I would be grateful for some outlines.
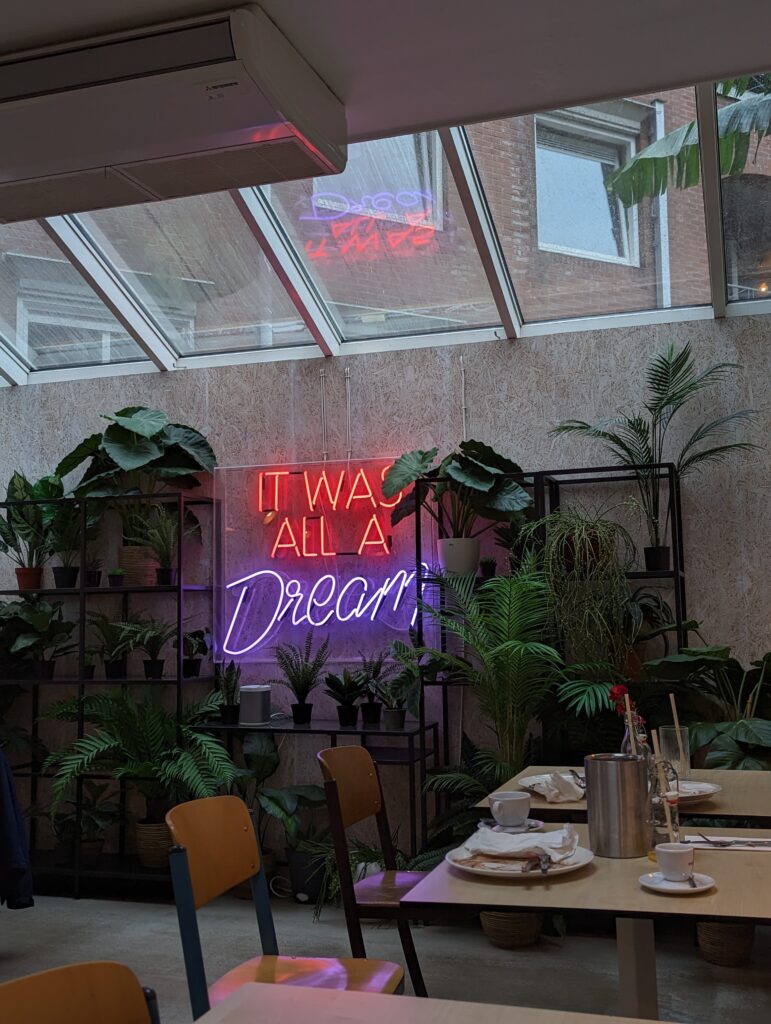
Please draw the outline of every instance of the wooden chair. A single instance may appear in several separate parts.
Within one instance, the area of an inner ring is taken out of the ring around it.
[[[427,995],[410,928],[408,916],[401,908],[399,900],[426,876],[421,872],[397,870],[395,855],[378,773],[369,751],[358,744],[321,750],[317,755],[323,776],[344,910],[353,957],[366,957],[361,925],[361,918],[391,919],[396,921],[405,959],[415,994],[419,996]],[[386,870],[353,882],[346,832],[349,827],[374,816]]]
[[[245,803],[235,795],[194,800],[178,805],[167,814],[166,821],[175,844],[170,853],[170,865],[192,1011],[195,1020],[246,982],[267,982],[300,986],[385,993],[394,993],[403,990],[404,974],[398,964],[375,960],[290,957],[279,955],[266,878],[261,866],[261,857],[253,820]],[[251,886],[263,954],[248,960],[231,970],[207,989],[196,911],[218,896],[249,879]]]
[[[126,966],[111,962],[88,962],[44,971],[0,984],[0,1021],[9,1024],[75,1024],[160,1024],[155,993],[149,989],[143,989],[133,972]]]

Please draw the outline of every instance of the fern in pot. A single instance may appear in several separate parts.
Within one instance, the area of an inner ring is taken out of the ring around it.
[[[102,658],[106,679],[126,679],[128,669],[128,655],[139,648],[139,631],[141,624],[137,618],[128,617],[120,620],[113,620],[103,613],[92,613],[87,618],[96,639],[92,649]]]
[[[165,662],[161,655],[164,648],[173,638],[176,634],[176,626],[156,619],[149,619],[141,621],[137,626],[136,639],[136,649],[143,652],[147,656],[143,663],[145,678],[149,680],[162,680]]]
[[[316,651],[313,651],[314,632],[311,628],[307,633],[303,646],[290,643],[277,645],[273,651],[277,666],[283,676],[269,681],[272,685],[279,685],[290,688],[296,700],[291,706],[293,720],[296,725],[307,725],[311,722],[313,704],[308,702],[308,697],[319,684],[324,667],[329,657],[329,637],[325,638]]]

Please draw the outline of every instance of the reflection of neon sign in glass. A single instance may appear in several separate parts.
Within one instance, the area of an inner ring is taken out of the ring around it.
[[[342,220],[335,220],[322,226],[327,233],[305,241],[305,253],[311,261],[325,260],[334,257],[344,257],[348,259],[374,259],[385,253],[392,253],[397,256],[409,256],[421,251],[431,251],[436,238],[436,229],[430,222],[431,212],[420,211],[406,214],[404,223],[385,227],[384,221],[375,217],[354,215]]]
[[[363,195],[357,200],[336,192],[318,192],[309,197],[310,212],[300,214],[299,221],[334,221],[351,214],[365,215],[369,217],[386,219],[395,215],[400,219],[405,219],[407,213],[413,213],[417,211],[430,212],[433,204],[433,196],[430,190],[404,189],[396,192],[386,191]]]
[[[416,571],[399,570],[379,583],[356,574],[345,581],[329,573],[321,575],[314,581],[302,581],[269,569],[262,569],[230,583],[225,587],[229,591],[240,590],[223,642],[224,653],[233,656],[243,655],[264,645],[278,626],[289,619],[294,626],[324,627],[331,623],[345,623],[363,619],[372,622],[389,614],[398,619],[398,612],[403,611],[403,622],[393,622],[394,628],[404,628],[415,623],[417,607],[405,598],[414,583]]]

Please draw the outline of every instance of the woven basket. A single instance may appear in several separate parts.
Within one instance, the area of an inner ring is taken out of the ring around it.
[[[172,844],[170,831],[165,823],[157,824],[148,824],[136,823],[136,852],[141,866],[145,868],[168,870],[168,864],[169,850]]]
[[[725,923],[697,922],[698,944],[704,959],[709,963],[729,967],[745,966],[750,960],[754,941],[755,927],[753,923]]]
[[[156,582],[155,570],[157,566],[157,562],[148,548],[144,546],[125,545],[120,548],[118,554],[118,563],[120,568],[124,570],[123,585],[128,586],[155,586]]]
[[[483,930],[490,942],[497,947],[505,949],[517,949],[532,945],[538,941],[543,926],[543,915],[531,913],[497,912],[481,912],[480,917]]]

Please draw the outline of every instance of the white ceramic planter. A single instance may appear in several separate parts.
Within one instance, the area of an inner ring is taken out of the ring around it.
[[[439,562],[444,572],[462,575],[475,574],[478,569],[480,557],[480,542],[478,538],[445,538],[437,541]]]

